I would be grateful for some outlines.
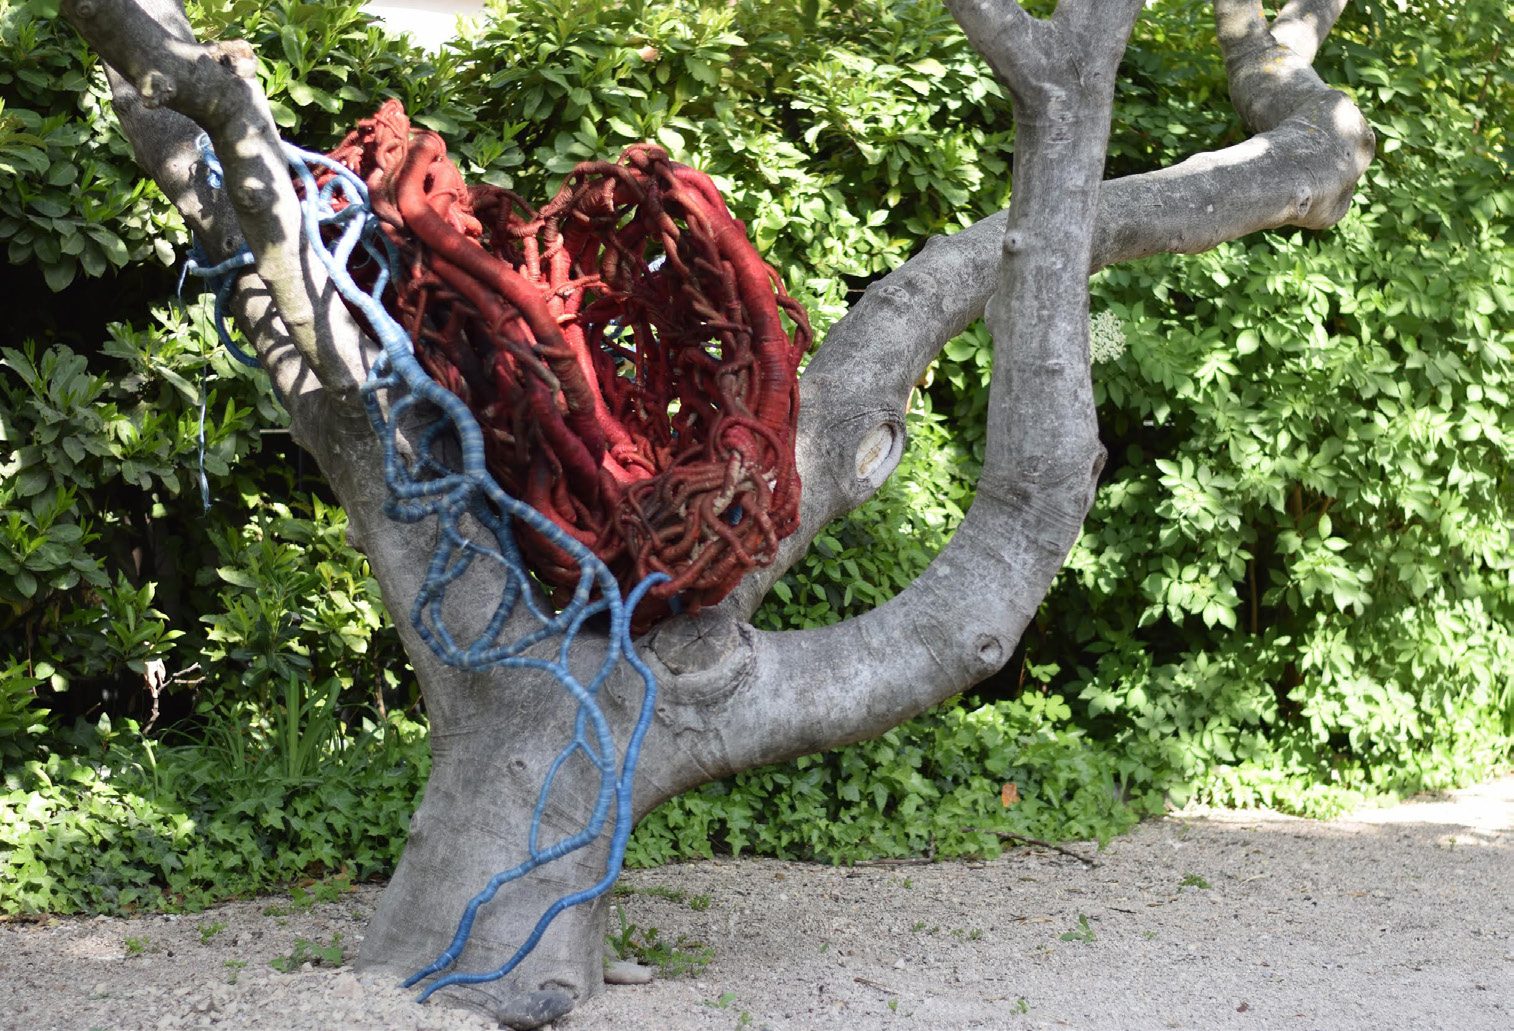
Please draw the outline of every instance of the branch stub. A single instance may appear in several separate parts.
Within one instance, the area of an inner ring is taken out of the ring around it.
[[[904,436],[903,428],[893,421],[885,421],[875,426],[864,435],[857,449],[855,467],[857,479],[866,483],[871,489],[879,486],[893,470],[902,456]]]

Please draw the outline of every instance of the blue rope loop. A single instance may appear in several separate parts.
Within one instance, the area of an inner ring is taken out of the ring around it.
[[[178,298],[182,301],[187,277],[192,276],[206,280],[215,296],[214,323],[222,347],[241,363],[255,368],[260,367],[256,358],[245,353],[236,346],[226,328],[226,317],[231,295],[240,273],[253,264],[253,255],[245,248],[219,264],[211,264],[199,242],[195,240],[181,270],[177,291]],[[206,467],[206,446],[205,427],[209,380],[208,365],[201,370],[197,423],[197,475],[203,510],[209,512],[211,505],[211,496]]]
[[[199,240],[195,239],[181,271],[178,290],[182,298],[186,277],[191,276],[205,280],[211,292],[215,294],[215,327],[221,344],[241,364],[254,368],[260,367],[258,360],[236,346],[226,328],[229,301],[236,282],[243,271],[253,265],[254,258],[250,250],[245,246],[222,262],[212,264]],[[211,189],[220,189],[224,181],[223,169],[212,148],[209,136],[202,132],[196,142],[207,184]]]
[[[409,615],[419,635],[442,661],[464,670],[532,670],[551,676],[577,703],[573,734],[549,766],[535,805],[523,862],[494,876],[463,910],[452,942],[427,966],[404,982],[410,988],[451,968],[463,952],[479,912],[507,884],[597,841],[613,818],[613,831],[602,877],[594,883],[549,905],[517,950],[494,971],[446,973],[423,988],[416,1001],[423,1002],[444,986],[497,981],[516,968],[562,911],[601,896],[619,877],[632,824],[632,789],[641,747],[654,715],[657,682],[635,651],[630,629],[633,610],[652,587],[669,579],[663,574],[648,575],[623,598],[613,573],[593,552],[532,507],[502,490],[486,467],[483,432],[464,402],[431,379],[416,359],[409,336],[380,302],[398,258],[370,207],[366,184],[342,164],[285,143],[285,155],[303,190],[304,235],[343,298],[361,314],[382,350],[361,390],[368,417],[383,446],[388,516],[406,524],[435,519],[438,541]],[[586,757],[601,778],[593,808],[580,830],[548,845],[540,842],[542,819],[559,770],[577,753]],[[570,603],[559,612],[544,604],[516,543],[514,526],[522,523],[577,561],[581,574]],[[500,600],[484,629],[465,641],[447,623],[444,608],[447,589],[476,564],[494,565],[506,581]],[[597,697],[622,661],[643,681],[642,704],[623,753]],[[237,359],[256,364],[234,347],[221,324],[233,280],[252,260],[242,255],[206,269],[202,252],[186,264],[186,272],[216,283],[218,334]],[[604,656],[586,684],[570,670],[569,660],[577,634],[595,617],[608,619],[609,633]],[[347,270],[358,250],[380,270],[372,287],[358,287]],[[399,426],[413,424],[412,415],[432,421],[413,437],[414,455],[402,454]],[[524,610],[535,625],[513,640],[500,640],[512,618]],[[200,149],[208,181],[220,180],[220,165],[205,139]],[[456,439],[461,454],[455,465],[438,458],[442,442]],[[471,538],[461,525],[469,517],[488,534],[487,544]],[[527,653],[556,638],[555,660]],[[315,168],[334,173],[324,186],[316,186]]]
[[[236,346],[226,327],[229,302],[237,280],[242,272],[253,265],[254,259],[250,250],[245,246],[221,263],[211,263],[208,255],[198,239],[193,239],[190,252],[182,266],[177,288],[177,296],[182,303],[187,278],[191,276],[204,280],[215,299],[213,322],[222,347],[243,365],[259,368],[259,361]],[[206,457],[205,425],[208,396],[208,366],[201,371],[197,424],[197,476],[203,511],[209,512],[211,505],[211,496],[205,461]],[[220,189],[224,181],[224,171],[211,146],[209,135],[201,133],[196,142],[207,184],[211,189]]]

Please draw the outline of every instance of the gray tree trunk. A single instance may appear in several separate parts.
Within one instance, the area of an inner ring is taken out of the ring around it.
[[[1102,463],[1089,373],[1087,276],[1104,265],[1163,252],[1197,252],[1253,231],[1290,224],[1324,229],[1342,217],[1374,147],[1371,129],[1347,97],[1321,83],[1310,64],[1345,0],[1290,0],[1270,22],[1255,1],[1213,0],[1235,108],[1255,134],[1243,143],[1146,174],[1102,181],[1116,70],[1142,0],[1063,0],[1049,19],[1034,19],[1012,0],[948,0],[954,15],[1011,93],[1017,129],[1011,209],[949,238],[938,239],[877,284],[829,334],[802,378],[798,462],[804,487],[801,528],[783,543],[777,563],[750,575],[720,607],[664,623],[639,645],[659,680],[659,699],[636,787],[635,817],[682,790],[737,771],[874,736],[977,682],[1005,663],[1081,529]],[[248,245],[257,263],[235,294],[236,314],[289,407],[295,436],[316,457],[349,515],[353,543],[366,553],[403,636],[427,702],[435,766],[401,863],[367,934],[360,964],[404,978],[447,947],[465,905],[495,873],[519,861],[545,769],[569,735],[574,712],[560,690],[517,673],[469,674],[440,664],[407,622],[434,540],[432,527],[394,524],[383,512],[382,457],[356,396],[377,349],[350,317],[298,233],[299,209],[245,43],[199,44],[173,0],[65,0],[63,12],[111,67],[118,114],[140,160],[217,259]],[[886,480],[903,452],[908,393],[947,340],[985,313],[995,342],[986,460],[974,503],[951,542],[914,584],[879,609],[824,629],[766,634],[747,622],[763,596],[827,522],[862,503]],[[604,900],[568,911],[509,979],[445,991],[439,997],[522,1021],[600,990]],[[456,970],[491,970],[510,956],[551,901],[600,878],[607,848],[601,844],[509,887],[484,909]],[[580,827],[598,782],[584,764],[568,764],[544,821],[559,836]],[[603,703],[623,747],[642,697],[636,676],[608,682]],[[493,607],[500,583],[483,574],[449,597],[458,619]],[[227,190],[208,189],[193,141],[203,127],[225,164]],[[603,641],[583,642],[586,664]]]

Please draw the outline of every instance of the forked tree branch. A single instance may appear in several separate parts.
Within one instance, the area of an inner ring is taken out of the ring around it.
[[[903,450],[902,424],[909,392],[948,341],[981,316],[994,289],[1007,213],[1001,212],[949,237],[932,238],[921,253],[870,286],[862,299],[831,329],[801,382],[801,428],[798,461],[804,487],[801,528],[783,542],[777,563],[750,574],[722,608],[735,618],[748,618],[777,579],[801,557],[824,525],[865,501],[889,475]],[[1351,101],[1290,58],[1287,81],[1281,89],[1254,74],[1268,66],[1274,52],[1264,45],[1228,62],[1232,90],[1247,107],[1267,112],[1261,132],[1242,143],[1189,157],[1174,166],[1103,182],[1089,271],[1162,253],[1198,253],[1251,233],[1287,226],[1325,230],[1346,214],[1356,184],[1372,157],[1375,141],[1369,124]],[[1334,20],[1345,0],[1317,0],[1286,5],[1276,21],[1310,56]],[[889,438],[888,460],[861,476],[862,457],[874,453],[868,442]],[[1248,91],[1266,92],[1269,102],[1249,99]]]
[[[1289,0],[1272,22],[1272,33],[1277,42],[1290,50],[1307,63],[1312,63],[1319,47],[1346,6],[1346,0]]]
[[[722,627],[717,613],[703,619],[701,642],[722,641],[728,670],[726,696],[682,705],[683,682],[669,683],[661,726],[674,732],[657,747],[684,750],[689,781],[876,735],[1002,667],[1080,531],[1103,460],[1094,411],[1088,356],[1088,281],[1117,65],[1143,0],[1063,3],[1043,29],[1003,31],[995,12],[1017,26],[1018,10],[973,0],[963,28],[1004,78],[1014,101],[1017,130],[1013,196],[995,261],[982,271],[995,282],[988,320],[994,341],[994,377],[990,387],[986,457],[973,505],[945,549],[903,593],[877,609],[825,629],[767,634]],[[944,300],[962,289],[961,282],[921,282],[921,274],[946,277],[952,266],[937,243],[876,292],[897,317],[924,316],[926,337],[940,339]],[[915,345],[892,338],[875,343],[871,362],[848,364],[871,383],[899,362],[887,349]],[[693,644],[687,624],[652,638],[655,658]],[[822,384],[845,389],[844,375],[822,366]],[[843,449],[836,462],[851,465],[852,456]],[[804,399],[824,411],[826,399]]]
[[[1253,231],[1291,224],[1323,229],[1340,218],[1372,150],[1372,133],[1353,105],[1321,82],[1308,63],[1341,7],[1339,0],[1294,0],[1268,29],[1250,2],[1215,0],[1235,106],[1260,136],[1161,170],[1100,184],[1108,91],[1140,0],[1064,0],[1051,20],[1033,19],[1011,0],[961,0],[954,6],[1015,99],[1019,129],[1015,209],[929,246],[872,288],[830,334],[803,378],[799,464],[805,486],[801,529],[784,542],[777,563],[748,577],[718,611],[670,624],[650,642],[666,683],[659,735],[672,731],[688,762],[657,777],[646,798],[734,769],[874,734],[990,673],[1003,663],[1079,530],[1100,458],[1087,381],[1086,275],[1108,264],[1163,252],[1196,252]],[[167,0],[65,0],[64,11],[120,76],[117,105],[138,155],[214,253],[238,245],[225,205],[207,192],[192,143],[196,128],[163,112],[170,107],[208,129],[226,168],[236,218],[258,258],[259,275],[237,294],[241,312],[298,425],[337,489],[391,600],[414,596],[414,528],[390,525],[373,459],[378,449],[350,403],[371,349],[300,242],[298,210],[271,118],[238,44],[195,44],[178,5]],[[1003,300],[989,315],[996,342],[990,458],[975,506],[954,540],[916,585],[874,613],[822,631],[759,635],[743,624],[767,590],[829,520],[863,502],[886,479],[902,454],[904,408],[910,389],[949,338],[979,317],[996,291]],[[402,616],[395,620],[419,668],[435,665]],[[445,697],[430,701],[438,717],[465,718]],[[1096,163],[1086,145],[1090,128],[1098,142]]]
[[[698,762],[709,771],[725,772],[876,734],[998,669],[1043,594],[1028,589],[1041,579],[1024,541],[1028,523],[996,505],[994,516],[980,516],[977,503],[953,541],[922,579],[888,606],[823,631],[752,636],[738,649],[734,632],[722,632],[713,615],[703,633],[707,639],[725,638],[752,688],[720,700],[720,716],[701,720],[690,710],[678,718],[690,729],[721,727],[720,736],[698,746]],[[1258,230],[1290,225],[1324,229],[1340,219],[1374,150],[1372,129],[1346,96],[1327,87],[1308,64],[1343,4],[1334,0],[1304,0],[1287,5],[1275,23],[1290,45],[1284,49],[1251,2],[1216,0],[1216,16],[1236,108],[1260,134],[1238,145],[1192,157],[1172,167],[1102,183],[1086,272],[1153,254],[1198,252]],[[871,427],[901,417],[910,389],[949,338],[979,316],[1003,284],[994,274],[1012,214],[998,214],[950,238],[932,240],[921,254],[876,284],[831,332],[801,382],[804,419],[831,421],[831,451],[822,450],[819,434],[801,437],[800,469],[805,485],[803,521],[774,568],[756,572],[727,603],[725,614],[742,620],[827,521],[853,508],[875,488],[856,462]],[[1012,46],[1035,36],[1017,5],[1006,16],[1009,28],[992,24],[993,0],[973,0],[968,18],[990,19],[976,30],[975,43]],[[963,632],[979,623],[979,609],[1005,604],[1002,632]],[[1035,62],[1013,54],[989,60],[1001,74],[1018,76]],[[1023,199],[1024,137],[1016,155],[1016,198]],[[1024,390],[1013,404],[1043,406],[1039,391]],[[1057,99],[1022,82],[1010,95]],[[1064,1],[1057,9],[1087,18],[1099,3],[1071,7]],[[775,714],[792,714],[779,728],[764,729]],[[1006,487],[990,479],[989,493],[1001,498]],[[996,344],[995,369],[1002,369],[1005,355]],[[1040,500],[1033,495],[1020,501],[1034,511]]]
[[[1026,100],[1029,92],[1050,82],[1048,74],[1060,57],[1057,35],[1052,23],[1038,20],[1027,13],[1017,0],[947,0],[947,7],[999,80],[1006,85],[1017,100]]]

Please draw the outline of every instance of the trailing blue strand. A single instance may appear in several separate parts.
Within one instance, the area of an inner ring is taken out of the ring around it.
[[[493,899],[501,887],[598,840],[613,816],[614,828],[603,875],[596,883],[552,902],[508,961],[488,972],[452,972],[429,983],[416,999],[421,1003],[444,986],[494,981],[512,972],[563,910],[601,896],[619,876],[632,823],[632,786],[642,743],[654,714],[656,679],[634,651],[630,628],[632,613],[650,588],[667,579],[662,573],[648,576],[623,597],[610,569],[589,549],[535,509],[501,489],[487,469],[482,431],[464,402],[431,379],[415,357],[410,337],[380,302],[397,258],[370,208],[366,184],[342,164],[285,143],[285,154],[303,190],[304,235],[344,299],[362,315],[382,350],[361,390],[370,421],[383,444],[388,516],[408,524],[435,517],[438,541],[409,615],[419,635],[442,661],[464,670],[515,669],[539,671],[553,677],[577,704],[573,735],[546,771],[528,834],[526,859],[497,875],[465,907],[450,945],[405,983],[407,988],[452,968],[464,950],[479,911]],[[592,812],[579,831],[544,847],[540,842],[541,822],[558,772],[573,755],[581,753],[599,773],[600,783]],[[447,625],[443,610],[447,587],[467,573],[476,561],[495,564],[504,575],[503,595],[483,630],[464,642]],[[513,529],[519,521],[574,559],[581,573],[570,603],[559,612],[544,604],[517,547]],[[623,660],[643,681],[642,705],[622,755],[598,698],[602,686]],[[574,639],[589,619],[602,616],[609,620],[608,642],[593,678],[585,684],[568,669]],[[221,295],[250,257],[203,269],[203,258],[186,268],[190,274],[219,277],[217,323],[223,314]],[[347,270],[358,251],[378,272],[370,288],[359,287]],[[501,634],[523,607],[535,624],[515,640],[501,641]],[[428,427],[410,436],[414,454],[401,454],[399,425],[416,425],[414,415]],[[207,178],[220,178],[220,166],[207,142],[200,147]],[[487,545],[471,538],[460,525],[467,516],[492,537]],[[526,653],[558,637],[555,660]],[[455,464],[439,456],[455,442],[461,457]],[[334,176],[318,187],[312,168],[328,169]],[[223,344],[242,360],[252,360],[238,352],[218,324]]]
[[[214,323],[218,337],[224,349],[244,365],[259,367],[258,360],[237,348],[226,328],[227,314],[231,293],[241,272],[253,264],[253,255],[245,248],[219,264],[211,264],[199,241],[195,240],[181,270],[177,290],[178,297],[182,300],[187,277],[192,276],[206,280],[215,296]],[[197,475],[203,510],[210,511],[211,497],[205,462],[206,450],[205,425],[208,391],[208,373],[202,370],[198,403],[197,442]],[[207,181],[217,188],[220,184],[220,167],[212,152],[210,156],[214,164],[207,162]],[[209,148],[208,136],[201,135],[202,154]]]

